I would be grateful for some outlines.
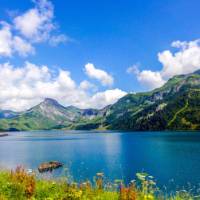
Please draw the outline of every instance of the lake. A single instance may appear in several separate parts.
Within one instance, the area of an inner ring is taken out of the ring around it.
[[[94,175],[98,172],[104,172],[105,176],[108,180],[120,179],[124,179],[127,183],[135,178],[135,173],[144,171],[155,177],[159,186],[165,185],[169,188],[175,188],[174,185],[178,187],[188,186],[188,182],[198,187],[200,180],[200,132],[116,132],[72,131],[36,131],[32,132],[15,132],[9,133],[9,136],[0,138],[0,167],[14,168],[20,164],[27,168],[36,169],[41,162],[56,160],[62,162],[68,168],[70,173],[74,180],[78,181],[88,179],[92,180]],[[55,177],[63,175],[63,170],[59,169],[50,175]]]

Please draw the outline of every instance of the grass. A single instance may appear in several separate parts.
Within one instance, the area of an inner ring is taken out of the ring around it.
[[[180,109],[180,110],[176,112],[172,119],[169,121],[168,126],[169,127],[170,127],[172,123],[176,120],[177,116],[182,112],[186,110],[189,104],[188,101],[188,99],[187,99],[184,107]]]
[[[103,173],[97,173],[95,180],[95,184],[92,184],[88,181],[81,183],[69,183],[66,179],[58,180],[51,180],[37,179],[35,175],[27,173],[23,168],[18,167],[15,171],[0,171],[0,200],[166,200],[186,200],[199,199],[199,197],[192,196],[188,192],[184,191],[178,191],[173,195],[166,196],[160,192],[155,183],[153,177],[152,177],[145,173],[137,173],[136,175],[137,179],[133,181],[127,186],[124,185],[121,180],[117,180],[112,184],[105,184],[103,180],[104,180]]]

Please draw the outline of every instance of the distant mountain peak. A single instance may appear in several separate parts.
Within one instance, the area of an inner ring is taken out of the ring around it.
[[[40,109],[48,111],[46,110],[49,110],[50,108],[55,109],[66,109],[65,107],[60,104],[57,100],[50,98],[45,98],[41,103],[36,106],[37,109],[38,105]]]
[[[41,102],[41,104],[45,104],[56,105],[54,106],[60,105],[61,106],[58,102],[57,100],[50,98],[45,98],[43,102]]]
[[[199,69],[197,70],[192,74],[200,74],[200,69]]]

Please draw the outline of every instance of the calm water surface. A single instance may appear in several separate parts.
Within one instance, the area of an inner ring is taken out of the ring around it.
[[[9,133],[9,136],[0,138],[0,166],[5,167],[13,168],[19,165],[23,165],[27,168],[37,169],[38,165],[42,162],[53,160],[57,160],[65,164],[73,178],[77,181],[88,179],[92,180],[94,175],[98,172],[104,172],[105,176],[110,180],[119,179],[123,178],[127,183],[134,178],[136,172],[144,171],[156,177],[159,186],[166,185],[170,187],[174,184],[177,186],[187,186],[189,182],[194,185],[200,184],[200,132],[130,132],[126,133],[120,132],[96,132],[66,131],[38,131],[36,132],[25,132]],[[53,176],[59,176],[63,174],[62,169],[54,171]]]

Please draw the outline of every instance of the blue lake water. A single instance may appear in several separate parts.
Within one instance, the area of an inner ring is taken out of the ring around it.
[[[174,184],[179,187],[186,186],[190,183],[197,186],[200,182],[200,132],[111,132],[102,132],[64,131],[37,131],[33,132],[23,132],[9,133],[9,136],[0,138],[0,167],[14,168],[20,164],[27,168],[37,169],[38,165],[42,162],[56,160],[65,164],[73,178],[77,181],[89,179],[92,180],[94,175],[98,172],[104,172],[105,176],[108,180],[120,179],[124,179],[127,183],[131,180],[135,178],[135,173],[143,171],[147,172],[156,178],[159,186],[165,185],[170,188]],[[60,169],[54,171],[53,176],[58,176],[63,175],[63,171]]]

